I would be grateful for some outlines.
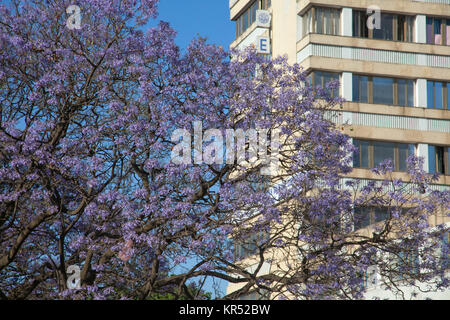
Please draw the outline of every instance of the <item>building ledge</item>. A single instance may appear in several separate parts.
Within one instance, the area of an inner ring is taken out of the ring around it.
[[[450,120],[450,110],[431,109],[422,107],[408,107],[396,106],[373,104],[366,103],[352,102],[348,101],[343,104],[343,111],[361,112],[365,113],[380,114],[413,117],[431,119]]]
[[[352,172],[344,176],[350,178],[364,179],[373,180],[383,180],[383,177],[372,173],[370,169],[354,168]],[[408,182],[410,181],[409,176],[406,172],[392,172],[392,178],[395,179],[400,179],[403,181]],[[450,185],[450,176],[448,175],[441,175],[438,181],[434,182],[433,181],[433,185]]]
[[[344,36],[317,34],[308,34],[297,42],[297,52],[301,51],[304,48],[311,43],[345,47],[368,48],[378,50],[394,51],[399,52],[418,53],[434,55],[450,56],[450,46],[427,44],[420,43],[372,39]]]
[[[298,0],[297,13],[302,15],[311,5],[316,5],[332,7],[345,7],[357,9],[365,9],[373,5],[380,7],[382,11],[395,13],[416,14],[423,14],[426,12],[427,15],[442,16],[448,15],[450,5],[442,3],[420,2],[409,0],[395,0],[391,1],[381,0]]]

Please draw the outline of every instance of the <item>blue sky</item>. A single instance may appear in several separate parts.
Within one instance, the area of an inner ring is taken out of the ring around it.
[[[235,32],[234,22],[230,21],[229,16],[229,0],[160,0],[158,8],[159,14],[157,20],[161,20],[169,22],[178,33],[176,41],[180,47],[185,48],[193,38],[199,35],[207,38],[209,43],[221,45],[228,50],[230,43],[234,40]]]
[[[183,49],[189,44],[191,40],[197,36],[206,37],[209,43],[220,45],[225,49],[228,50],[230,43],[235,39],[235,24],[229,18],[229,0],[160,0],[158,7],[159,16],[157,17],[157,21],[161,20],[169,22],[173,29],[177,31],[176,43]],[[227,282],[222,280],[216,280],[217,287],[225,294]],[[205,290],[214,294],[214,286],[211,280],[205,282]],[[178,271],[182,271],[183,269],[192,267],[193,262],[188,262],[187,265],[181,266]]]

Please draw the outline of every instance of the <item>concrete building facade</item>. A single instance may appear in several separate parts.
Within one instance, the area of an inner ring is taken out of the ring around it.
[[[339,79],[341,86],[339,94],[346,100],[336,122],[351,124],[345,129],[360,151],[360,157],[354,161],[354,171],[348,176],[368,181],[375,178],[369,169],[377,164],[380,158],[392,157],[395,164],[395,177],[407,180],[405,163],[407,156],[413,153],[425,159],[424,168],[431,173],[438,172],[442,176],[431,188],[437,190],[450,190],[450,0],[230,0],[230,19],[236,22],[236,38],[229,47],[243,49],[252,44],[270,57],[286,55],[289,62],[301,64],[316,85],[332,79]],[[269,25],[259,10],[271,17]],[[450,292],[436,297],[450,299]],[[447,222],[443,220],[435,223]]]

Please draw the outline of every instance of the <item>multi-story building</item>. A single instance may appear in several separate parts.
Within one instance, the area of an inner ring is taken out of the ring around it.
[[[450,0],[230,0],[230,19],[236,22],[236,38],[230,47],[242,49],[253,44],[262,52],[272,57],[286,55],[289,63],[299,63],[310,76],[312,84],[319,85],[336,78],[341,83],[340,94],[346,101],[337,118],[338,122],[351,124],[345,129],[360,151],[354,161],[354,168],[351,177],[369,181],[375,177],[369,169],[388,157],[394,161],[396,178],[406,178],[406,159],[411,152],[424,158],[426,170],[431,173],[437,172],[441,174],[440,179],[431,188],[439,190],[450,189]],[[370,213],[367,224],[377,220],[377,213]],[[266,17],[258,20],[257,10],[265,10]],[[445,292],[435,297],[450,299],[450,292]],[[443,219],[434,223],[446,223]],[[269,15],[271,23],[266,23]]]

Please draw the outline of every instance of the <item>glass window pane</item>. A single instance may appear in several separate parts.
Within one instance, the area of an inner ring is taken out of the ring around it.
[[[243,33],[248,27],[248,11],[246,11],[243,15]]]
[[[427,81],[427,108],[434,108],[434,82],[431,81]]]
[[[398,92],[397,90],[398,98],[398,105],[403,106],[407,105],[406,104],[406,80],[397,80]]]
[[[366,227],[370,225],[370,208],[364,207],[356,207],[354,211],[354,222],[355,230],[357,230]]]
[[[369,168],[369,142],[367,141],[362,141],[361,144],[361,168]]]
[[[364,14],[360,11],[353,10],[353,36],[356,37],[363,37],[363,28],[365,28],[366,24],[362,21]]]
[[[303,37],[308,34],[308,20],[309,12],[307,12],[302,18],[302,37]]]
[[[441,82],[435,82],[434,85],[435,103],[435,108],[438,109],[443,109],[443,83]]]
[[[258,1],[256,1],[253,5],[251,10],[251,14],[250,25],[253,24],[254,21],[256,21],[256,12],[258,9]]]
[[[447,88],[447,109],[450,110],[450,82],[446,84]]]
[[[339,35],[340,33],[340,10],[334,10],[334,19],[333,17],[334,25],[334,33],[335,35]],[[450,26],[448,27],[449,29],[450,27]],[[449,21],[450,23],[450,20]],[[450,37],[449,38],[450,40]]]
[[[324,33],[327,34],[332,34],[332,30],[331,15],[331,10],[325,9],[324,12],[324,21],[323,19],[324,25]]]
[[[428,148],[428,157],[429,169],[429,173],[435,173],[436,171],[435,157],[436,153],[435,151],[435,147],[431,145],[429,145]]]
[[[323,33],[323,18],[322,20],[323,13],[323,9],[321,8],[315,8],[315,32],[321,34]]]
[[[352,100],[355,102],[359,102],[360,100],[359,80],[359,76],[357,75],[353,75],[352,80]]]
[[[388,219],[389,218],[389,214],[387,208],[375,208],[375,222],[380,222]]]
[[[390,143],[382,142],[374,142],[373,145],[374,166],[378,165],[382,162],[389,159],[394,163],[394,144]]]
[[[447,159],[447,174],[450,174],[450,147],[448,148],[447,149],[447,156],[448,154]]]
[[[382,15],[382,29],[384,29],[384,39],[388,40],[392,40],[394,39],[393,34],[393,15],[384,15],[384,18]]]
[[[393,40],[393,15],[387,14],[382,14],[381,17],[381,28],[379,29],[374,29],[373,32],[373,37],[374,39]]]
[[[400,15],[398,15],[397,18],[397,40],[400,41],[405,41],[406,39],[406,16]]]
[[[353,145],[355,146],[356,150],[354,151],[353,158],[353,167],[355,168],[359,168],[361,167],[360,154],[360,141],[355,139],[353,139]]]
[[[306,78],[306,82],[311,86],[313,86],[312,75],[312,73],[310,73]]]
[[[412,42],[413,42],[414,27],[414,23],[415,17],[409,16],[407,19],[407,41]]]
[[[413,107],[414,105],[414,81],[412,80],[408,80],[407,83],[407,106]]]
[[[313,20],[312,9],[311,9],[308,14],[308,29],[307,27],[308,33],[312,33],[313,31]]]
[[[385,104],[392,105],[393,103],[393,79],[389,78],[385,78],[375,77],[373,79],[373,103],[378,104]]]
[[[353,75],[353,101],[355,102],[359,102],[368,103],[368,91],[369,79],[367,76],[363,76]]]
[[[360,81],[360,102],[368,103],[369,102],[368,97],[368,92],[369,78],[366,76],[361,76],[359,77]]]
[[[407,169],[408,148],[408,145],[406,144],[399,144],[398,147],[399,160],[398,166],[398,170],[401,171],[406,171]]]
[[[413,144],[409,144],[408,147],[408,157],[412,155],[415,155],[415,145]]]
[[[354,145],[357,149],[354,154],[353,159],[353,167],[358,168],[368,168],[369,166],[369,142],[355,139],[353,139],[353,143]]]
[[[445,173],[444,166],[445,166],[444,161],[444,147],[435,147],[436,153],[436,169],[438,173],[444,174]]]

